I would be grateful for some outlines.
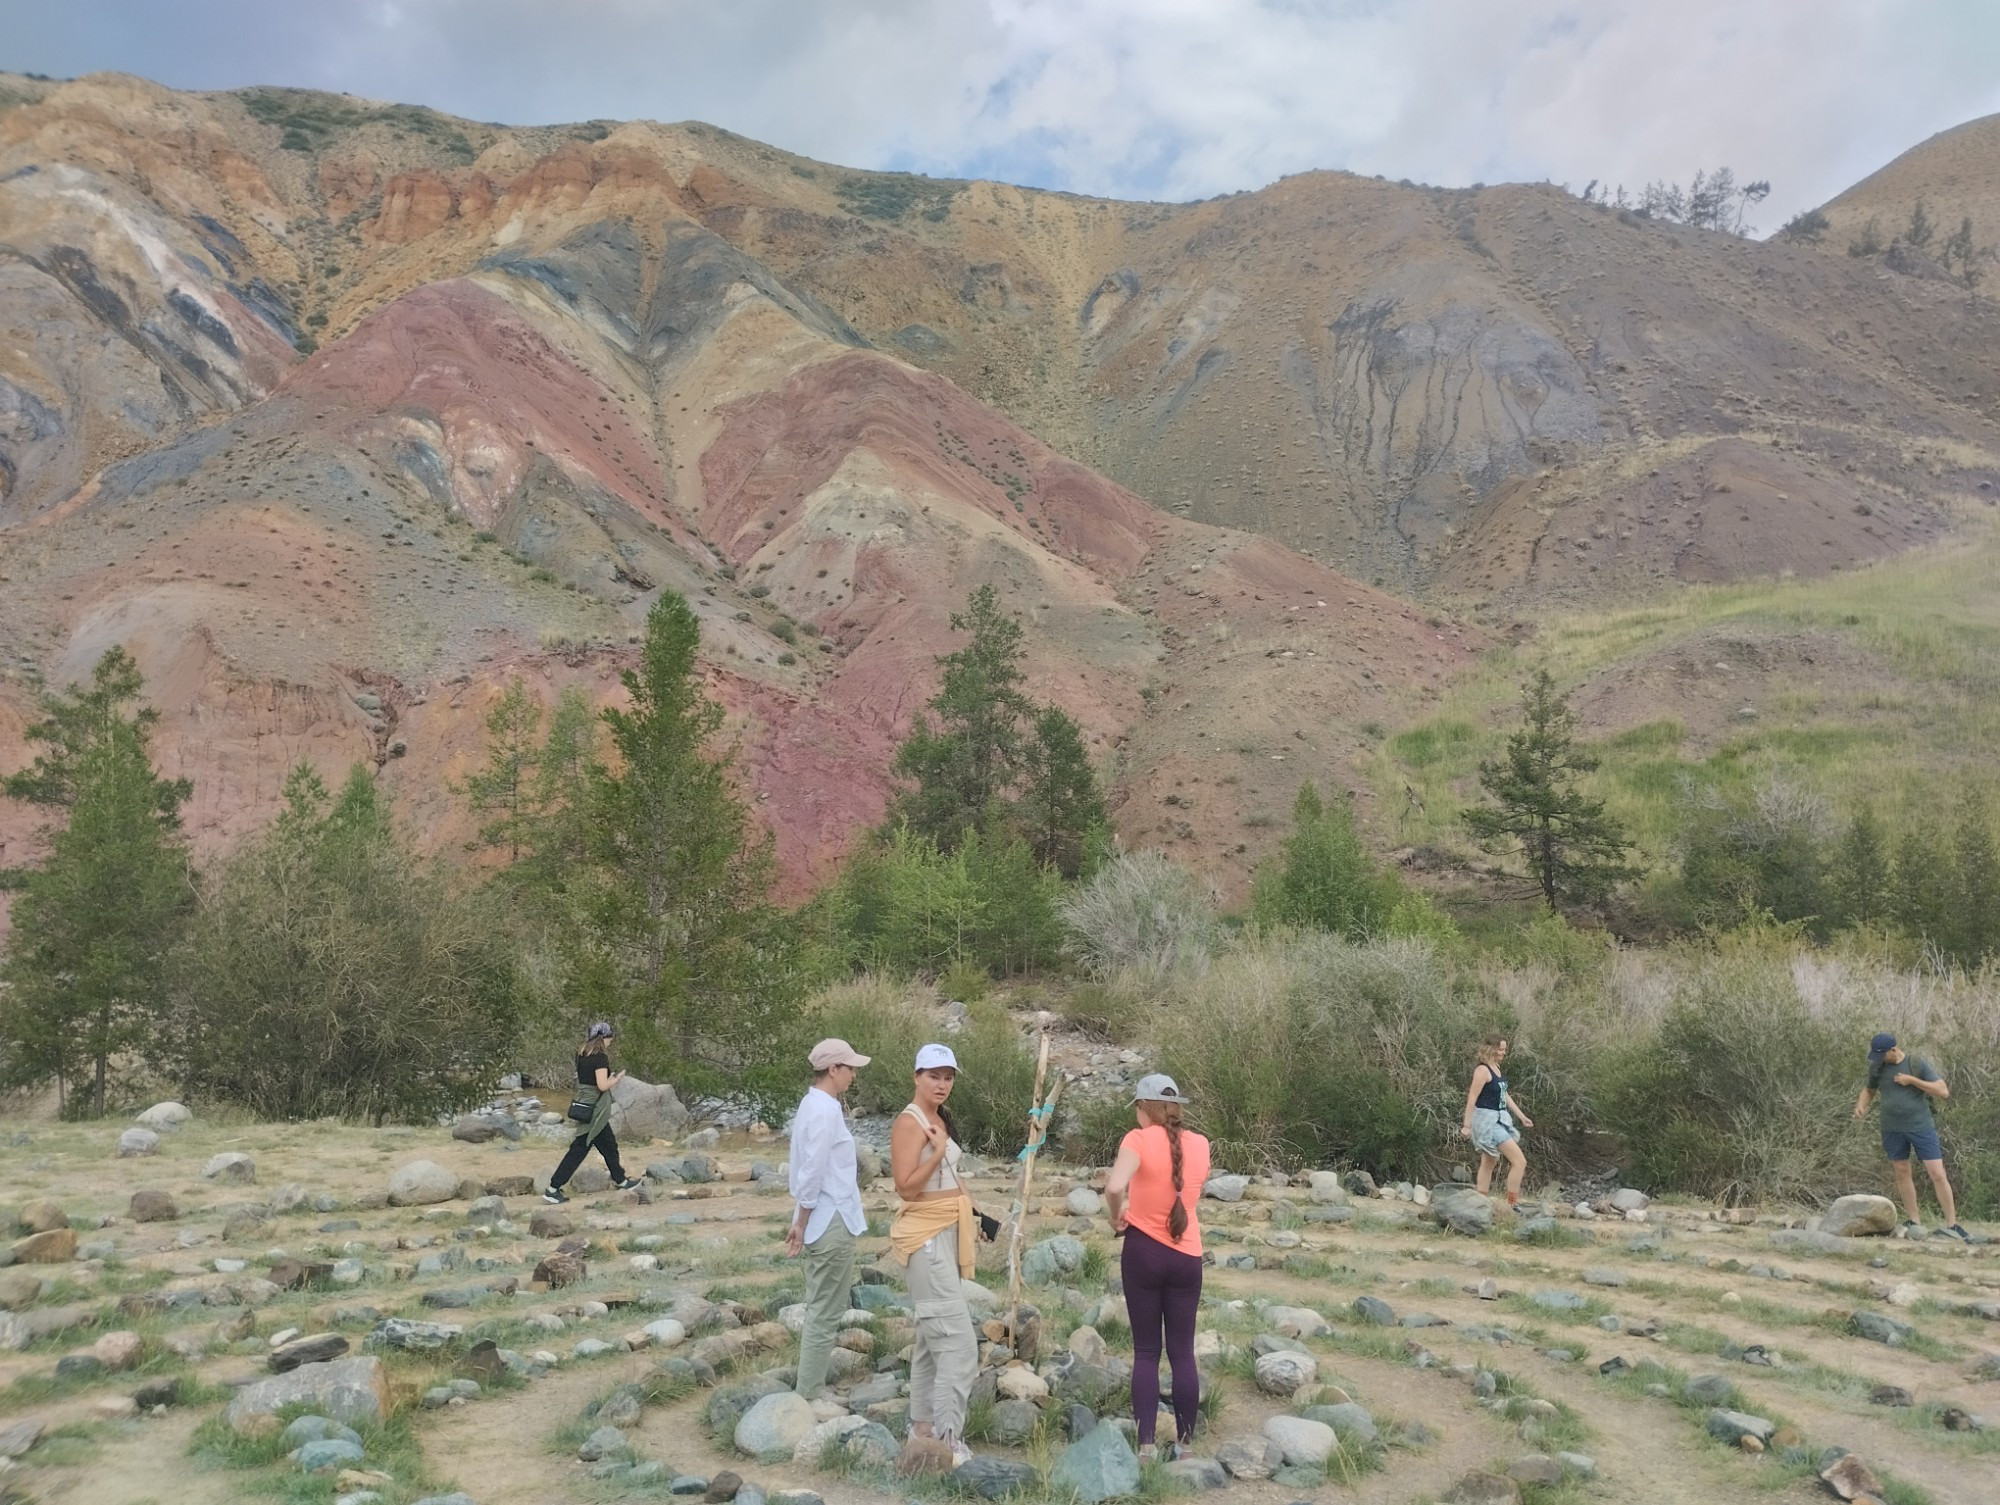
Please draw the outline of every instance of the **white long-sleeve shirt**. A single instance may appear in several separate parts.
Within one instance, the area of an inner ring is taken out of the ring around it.
[[[796,1111],[790,1133],[789,1190],[797,1206],[808,1213],[802,1240],[809,1245],[817,1241],[837,1215],[857,1238],[866,1231],[867,1223],[860,1196],[856,1144],[837,1097],[816,1087],[808,1089]]]

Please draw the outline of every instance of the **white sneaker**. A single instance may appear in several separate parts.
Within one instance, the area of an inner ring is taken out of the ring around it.
[[[962,1440],[954,1438],[951,1445],[954,1469],[961,1467],[973,1460],[973,1453]]]

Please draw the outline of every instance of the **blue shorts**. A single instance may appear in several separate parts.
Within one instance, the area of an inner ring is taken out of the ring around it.
[[[1940,1141],[1935,1127],[1914,1131],[1882,1129],[1882,1143],[1888,1159],[1893,1162],[1909,1161],[1914,1151],[1915,1158],[1921,1162],[1942,1161]]]

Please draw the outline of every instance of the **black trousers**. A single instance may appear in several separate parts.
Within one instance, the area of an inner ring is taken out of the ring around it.
[[[587,1156],[592,1143],[586,1133],[579,1133],[573,1139],[551,1181],[551,1186],[560,1189],[568,1182]],[[613,1183],[626,1179],[614,1133],[607,1123],[593,1143],[602,1155]]]

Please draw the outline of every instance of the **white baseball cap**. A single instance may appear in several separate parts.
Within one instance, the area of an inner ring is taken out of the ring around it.
[[[948,1068],[955,1072],[960,1069],[954,1053],[949,1047],[936,1043],[928,1043],[921,1047],[915,1057],[915,1071]]]

